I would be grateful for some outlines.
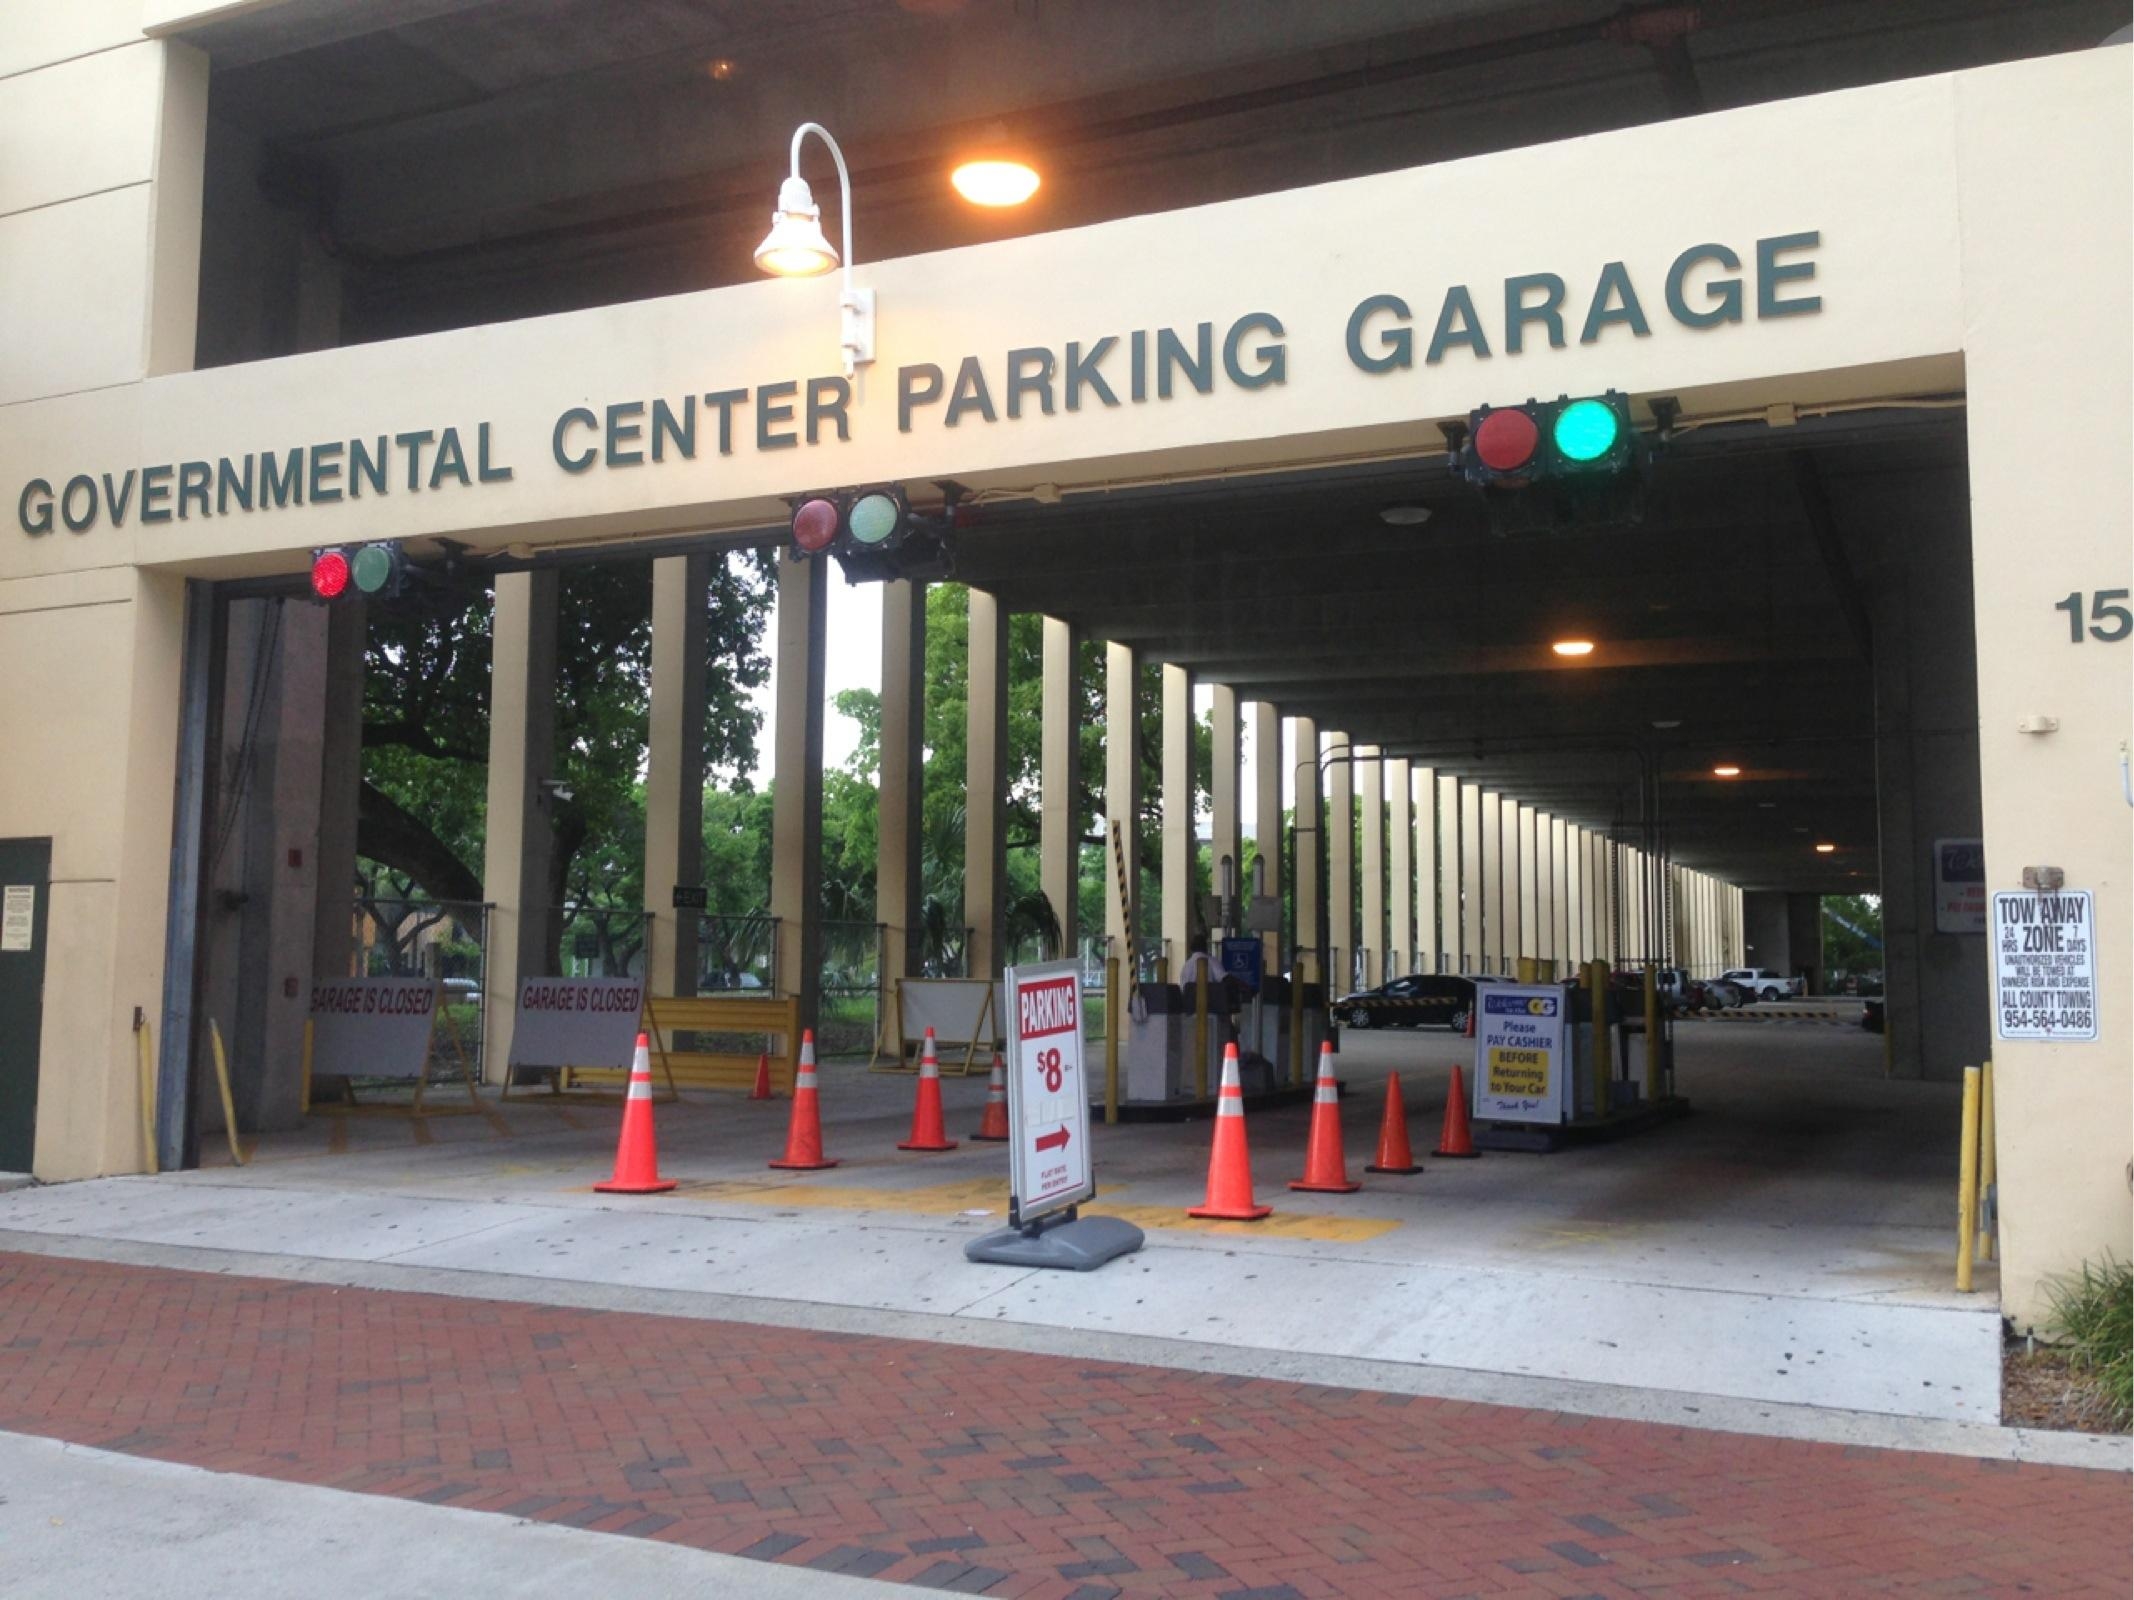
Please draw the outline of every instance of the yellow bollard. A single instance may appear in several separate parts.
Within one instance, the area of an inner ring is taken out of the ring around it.
[[[1594,1115],[1598,1118],[1608,1115],[1608,1097],[1612,1074],[1612,1044],[1607,1017],[1608,982],[1609,970],[1606,961],[1594,960],[1587,970],[1587,984],[1592,1014]]]
[[[156,1087],[150,1029],[138,1011],[135,1032],[137,1046],[137,1062],[140,1120],[144,1147],[144,1165],[147,1175],[157,1175],[159,1168],[155,1130],[155,1111]]]
[[[1115,956],[1107,956],[1106,963],[1105,1071],[1105,1123],[1115,1125],[1119,1119],[1120,1014],[1121,1010],[1120,960]]]
[[[1973,1285],[1973,1258],[1977,1229],[1978,1165],[1981,1095],[1981,1076],[1979,1068],[1967,1065],[1964,1070],[1959,1185],[1959,1235],[1957,1259],[1956,1287],[1959,1292],[1971,1292]]]
[[[1995,1213],[1996,1162],[1995,1101],[1993,1064],[1989,1057],[1981,1066],[1981,1089],[1980,1144],[1976,1223],[1978,1230],[1978,1260],[1990,1262],[1996,1258],[1997,1220]]]
[[[1194,1069],[1196,1098],[1204,1100],[1208,1098],[1207,1070],[1209,1006],[1208,983],[1208,964],[1203,961],[1196,964],[1196,1003],[1194,1037]]]
[[[225,1120],[226,1133],[233,1165],[242,1166],[247,1163],[241,1147],[236,1120],[225,1047],[216,1022],[210,1018],[212,1052]]]
[[[1645,1029],[1646,1073],[1645,1097],[1648,1104],[1656,1103],[1661,1096],[1663,1081],[1662,1068],[1662,1036],[1656,964],[1648,962],[1644,968],[1643,983],[1643,998]]]

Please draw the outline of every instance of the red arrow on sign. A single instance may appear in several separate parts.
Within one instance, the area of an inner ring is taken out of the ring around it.
[[[1067,1127],[1063,1126],[1053,1133],[1042,1135],[1035,1140],[1035,1149],[1041,1152],[1056,1149],[1064,1149],[1069,1143],[1069,1133]]]

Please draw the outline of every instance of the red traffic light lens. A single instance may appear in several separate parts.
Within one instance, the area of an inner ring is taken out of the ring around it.
[[[311,585],[316,596],[322,599],[335,599],[345,592],[350,582],[350,566],[346,557],[340,550],[326,550],[315,554],[311,570]]]
[[[1473,443],[1475,454],[1483,464],[1494,471],[1509,472],[1525,465],[1534,457],[1539,441],[1539,431],[1532,417],[1520,409],[1491,410],[1474,429]]]
[[[838,509],[832,501],[820,498],[813,498],[803,502],[794,512],[791,527],[794,543],[801,552],[812,554],[826,549],[836,537],[840,521]]]

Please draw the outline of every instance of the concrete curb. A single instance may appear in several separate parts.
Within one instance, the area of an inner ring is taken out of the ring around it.
[[[2121,1472],[2134,1471],[2134,1440],[1779,1404],[1734,1398],[1323,1355],[1260,1350],[1154,1337],[692,1291],[619,1287],[468,1270],[426,1268],[0,1230],[0,1251],[349,1287],[866,1335],[1322,1385],[1757,1436]]]

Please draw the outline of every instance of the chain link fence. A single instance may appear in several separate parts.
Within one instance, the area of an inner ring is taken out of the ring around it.
[[[771,994],[778,990],[778,948],[780,919],[761,912],[731,914],[706,912],[698,915],[698,994],[707,995],[744,991]]]

